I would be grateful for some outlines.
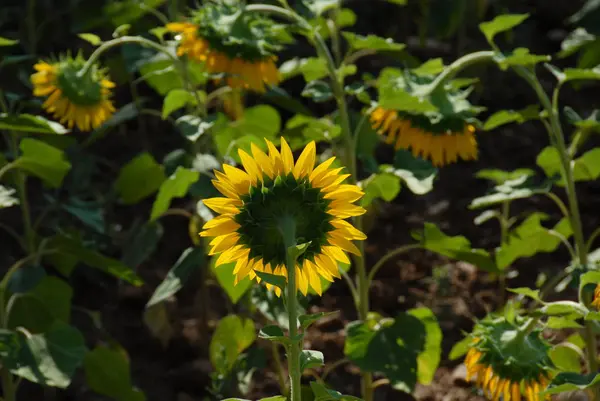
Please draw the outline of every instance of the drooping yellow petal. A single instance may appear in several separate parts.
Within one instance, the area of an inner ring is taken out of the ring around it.
[[[209,208],[218,213],[225,215],[233,215],[238,214],[240,210],[239,208],[243,205],[242,201],[236,199],[224,198],[208,198],[201,201]]]
[[[350,264],[350,260],[346,254],[339,247],[335,246],[323,246],[322,249],[323,253],[324,253],[333,259],[339,261],[343,263]]]
[[[358,256],[361,256],[359,249],[351,242],[344,238],[339,236],[340,235],[335,235],[335,231],[330,233],[328,233],[329,241],[331,245],[337,246],[345,251],[349,252]]]

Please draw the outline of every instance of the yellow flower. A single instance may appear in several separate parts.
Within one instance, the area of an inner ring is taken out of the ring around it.
[[[38,71],[31,75],[34,96],[47,97],[42,107],[50,113],[63,124],[67,124],[70,129],[75,125],[82,131],[89,131],[97,128],[110,118],[115,111],[111,98],[111,90],[116,85],[107,78],[103,72],[93,66],[88,73],[80,77],[78,73],[86,62],[80,57],[74,58],[66,57],[55,63],[40,61],[33,67]]]
[[[363,240],[367,237],[344,219],[363,214],[366,210],[353,204],[365,194],[357,186],[343,183],[350,175],[341,173],[343,168],[332,168],[333,157],[315,167],[316,149],[314,141],[307,145],[295,163],[291,150],[284,138],[281,138],[281,152],[267,139],[268,155],[255,145],[251,145],[252,156],[242,150],[238,150],[245,171],[225,164],[222,172],[215,171],[216,179],[212,183],[225,196],[203,200],[205,205],[221,215],[205,223],[201,236],[212,237],[210,255],[218,255],[216,266],[235,262],[235,283],[246,277],[260,281],[255,271],[288,277],[285,262],[286,254],[282,236],[279,230],[279,222],[285,218],[293,218],[296,228],[296,237],[299,243],[309,243],[304,253],[298,258],[296,266],[297,288],[305,295],[310,285],[319,295],[322,291],[321,278],[331,282],[340,276],[337,262],[351,263],[345,252],[361,254],[351,240]],[[276,295],[280,295],[280,289],[275,287]]]
[[[395,149],[411,149],[414,156],[430,159],[435,166],[441,166],[458,161],[458,157],[465,160],[476,160],[478,155],[477,142],[475,138],[475,128],[472,124],[462,123],[461,130],[445,130],[441,132],[431,132],[418,126],[407,116],[403,118],[395,111],[378,107],[371,113],[370,117],[373,128],[378,130],[379,134],[386,135],[386,142],[394,145]]]
[[[476,385],[483,390],[487,398],[494,401],[498,401],[501,395],[504,401],[521,401],[522,398],[528,401],[550,400],[550,396],[540,397],[538,393],[546,388],[549,382],[548,378],[542,373],[537,378],[524,379],[519,381],[506,378],[494,371],[493,367],[484,363],[479,363],[483,355],[483,353],[472,347],[467,354],[465,359],[465,363],[467,370],[467,382],[476,377]]]
[[[593,306],[599,309],[600,309],[600,284],[597,284],[597,285],[594,291],[594,295],[592,303]]]
[[[275,62],[277,58],[272,54],[250,59],[239,53],[231,55],[211,47],[210,41],[200,36],[199,25],[189,22],[170,23],[165,26],[170,32],[181,33],[177,50],[178,56],[186,55],[193,60],[204,63],[207,71],[213,74],[226,74],[226,84],[233,88],[240,88],[252,90],[256,92],[265,92],[267,86],[275,86],[280,82],[281,78]]]

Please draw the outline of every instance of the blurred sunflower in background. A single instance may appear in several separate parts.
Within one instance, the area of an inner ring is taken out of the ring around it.
[[[600,284],[599,284],[595,287],[594,294],[592,304],[592,306],[597,307],[595,308],[600,309]]]
[[[226,2],[221,0],[207,2],[200,8],[192,12],[188,21],[170,23],[165,26],[170,31],[178,34],[178,56],[186,55],[193,60],[204,63],[208,72],[212,74],[224,74],[227,85],[233,88],[241,88],[264,93],[267,86],[276,86],[281,80],[276,64],[276,52],[282,49],[283,45],[291,40],[283,26],[257,13],[246,13],[241,2]]]
[[[251,145],[251,155],[242,150],[238,151],[245,171],[225,164],[222,172],[215,171],[216,179],[212,183],[225,196],[203,200],[205,205],[221,215],[205,223],[201,236],[212,237],[210,255],[219,254],[216,266],[234,262],[235,283],[246,277],[260,281],[255,272],[259,271],[287,277],[286,252],[282,235],[279,229],[282,219],[294,219],[297,242],[310,244],[298,259],[296,265],[297,289],[306,295],[309,285],[318,295],[322,293],[321,278],[331,282],[340,276],[337,262],[350,263],[346,252],[359,255],[359,251],[352,241],[366,239],[365,235],[344,219],[363,214],[366,210],[353,204],[365,194],[358,186],[343,183],[350,175],[342,173],[343,168],[333,168],[333,157],[315,167],[316,149],[314,140],[306,146],[296,162],[289,146],[282,136],[280,151],[267,139],[268,155],[255,145]],[[276,287],[275,292],[279,296],[282,292]]]
[[[385,142],[394,146],[395,149],[410,149],[414,156],[430,160],[436,167],[456,162],[459,157],[464,160],[476,160],[478,156],[478,150],[474,126],[462,120],[453,121],[449,120],[431,124],[425,118],[408,114],[401,114],[396,111],[378,107],[369,115],[373,127],[380,134],[385,136]]]
[[[552,364],[548,356],[549,345],[542,339],[540,330],[534,330],[528,333],[522,331],[522,328],[510,323],[503,318],[485,320],[477,323],[472,334],[473,341],[465,359],[465,364],[467,371],[467,381],[475,381],[477,387],[481,388],[488,399],[496,401],[502,397],[504,401],[534,401],[549,400],[551,396],[540,396],[540,392],[545,390],[550,381],[550,371]]]
[[[421,71],[417,73],[419,68],[405,71],[392,68],[385,68],[377,81],[379,101],[368,110],[372,128],[385,138],[385,142],[394,146],[395,150],[404,149],[410,150],[414,156],[429,160],[438,167],[456,162],[460,159],[469,161],[478,159],[478,146],[475,134],[478,122],[475,116],[485,108],[472,105],[467,99],[473,88],[462,89],[465,83],[448,82],[432,91],[429,87],[439,70],[433,73]]]
[[[35,72],[30,78],[33,85],[33,95],[46,98],[43,104],[43,108],[62,124],[66,124],[71,129],[75,125],[82,131],[89,131],[97,128],[110,118],[115,111],[115,107],[110,99],[115,84],[109,80],[105,71],[96,65],[92,66],[87,73],[82,76],[78,75],[87,61],[80,55],[74,58],[69,55],[60,57],[59,61],[53,62],[40,61],[34,65]]]

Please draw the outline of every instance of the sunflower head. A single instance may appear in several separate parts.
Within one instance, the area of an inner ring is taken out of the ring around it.
[[[281,79],[275,64],[276,58],[275,53],[282,49],[287,40],[283,26],[257,13],[246,13],[241,2],[219,0],[207,2],[200,8],[192,12],[188,21],[183,23],[171,23],[166,26],[170,31],[180,33],[178,51],[179,56],[185,54],[193,60],[204,62],[209,73],[226,75],[227,84],[232,87],[250,89],[262,93],[267,85],[277,85]]]
[[[422,108],[424,103],[427,107],[425,112],[416,112],[409,102],[403,103],[401,109],[396,110],[392,107],[387,107],[390,98],[394,98],[396,94],[406,96],[407,92],[411,96],[420,98],[426,86],[432,82],[433,77],[413,74],[409,71],[402,71],[394,69],[385,69],[378,81],[381,102],[370,111],[370,118],[373,128],[385,137],[385,141],[398,149],[410,149],[415,156],[430,160],[436,167],[455,162],[460,158],[464,160],[477,160],[478,150],[475,135],[476,116],[482,109],[469,103],[467,98],[471,90],[459,90],[450,85],[436,90],[425,98],[421,98],[417,105]]]
[[[47,97],[43,104],[44,108],[62,123],[66,123],[70,129],[75,125],[82,131],[87,131],[97,128],[113,114],[115,109],[110,99],[111,91],[115,84],[107,78],[105,71],[93,65],[86,74],[81,75],[80,72],[87,61],[80,55],[74,57],[67,55],[60,57],[58,61],[53,62],[39,61],[34,67],[37,72],[31,75],[34,96]]]
[[[351,263],[345,252],[361,254],[352,241],[366,239],[365,235],[344,219],[363,214],[366,210],[352,204],[364,194],[356,185],[342,184],[349,174],[342,174],[342,168],[332,168],[334,157],[315,167],[316,151],[314,142],[309,143],[295,162],[291,150],[283,137],[280,151],[267,139],[268,155],[255,145],[251,146],[251,155],[239,149],[239,154],[245,171],[228,165],[223,165],[223,172],[215,171],[216,179],[212,183],[225,196],[203,200],[206,205],[221,215],[205,223],[201,236],[212,237],[210,255],[219,254],[215,266],[235,262],[234,274],[236,283],[245,276],[260,281],[255,272],[259,271],[287,277],[286,248],[288,241],[281,227],[293,225],[295,234],[295,244],[308,244],[304,252],[296,261],[297,288],[305,295],[311,286],[317,293],[321,293],[321,278],[331,282],[335,278],[339,278],[338,262]]]
[[[465,359],[465,363],[467,370],[467,380],[475,379],[477,386],[481,388],[489,399],[497,401],[501,395],[505,401],[520,401],[522,397],[529,401],[539,401],[543,398],[538,394],[545,389],[549,382],[549,372],[552,368],[552,364],[548,356],[549,345],[541,338],[539,329],[527,333],[523,332],[523,328],[509,322],[504,318],[484,320],[478,323],[471,334],[473,341]]]

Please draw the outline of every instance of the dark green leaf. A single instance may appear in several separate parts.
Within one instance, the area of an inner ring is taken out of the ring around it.
[[[169,271],[165,279],[159,284],[145,307],[149,307],[165,300],[177,293],[183,286],[193,271],[203,266],[205,263],[204,249],[200,248],[186,248],[174,265]]]
[[[0,129],[5,130],[32,133],[55,134],[61,135],[70,132],[65,127],[58,123],[44,118],[44,117],[27,114],[11,115],[4,113],[0,113]]]
[[[66,160],[64,152],[39,140],[28,138],[21,139],[20,147],[22,154],[14,163],[20,168],[33,175],[41,179],[48,185],[54,188],[58,188],[71,167],[71,164]]]
[[[25,328],[28,332],[36,334],[47,331],[51,326],[55,320],[52,314],[46,307],[44,301],[31,294],[26,293],[14,295],[11,311],[8,317],[7,328],[16,330],[19,326]]]
[[[298,318],[301,328],[301,329],[305,330],[307,329],[314,323],[320,319],[324,317],[332,315],[338,313],[336,312],[320,312],[316,313],[307,315],[300,315]]]
[[[349,32],[342,32],[342,34],[347,41],[350,47],[355,50],[368,49],[376,51],[401,51],[405,48],[405,44],[396,43],[390,38],[383,38],[372,34],[364,36]]]
[[[71,312],[71,302],[73,291],[71,287],[64,281],[56,277],[50,276],[46,276],[28,293],[40,300],[44,305],[47,311],[50,312],[54,319],[69,323]]]
[[[152,255],[156,248],[158,243],[162,237],[164,231],[162,226],[157,222],[148,222],[136,231],[131,239],[127,243],[123,250],[122,262],[133,269],[138,267]]]
[[[244,319],[234,315],[228,315],[220,320],[218,325],[212,337],[209,348],[209,353],[211,362],[216,371],[224,374],[231,371],[239,355],[255,341],[256,337],[254,322],[249,319]]]
[[[279,107],[288,111],[295,114],[299,114],[307,116],[312,116],[313,114],[310,109],[306,107],[303,103],[294,97],[289,94],[282,88],[276,87],[272,87],[267,93],[263,95],[264,99]]]
[[[158,190],[166,178],[163,167],[155,161],[155,159],[148,153],[142,153],[134,158],[121,169],[114,185],[115,189],[122,199],[125,204],[134,204]]]
[[[328,83],[318,80],[307,82],[307,84],[301,94],[303,97],[307,97],[318,103],[325,102],[333,98],[333,93],[331,88]]]
[[[39,284],[42,279],[46,276],[46,271],[41,265],[33,265],[19,268],[14,273],[10,275],[7,288],[12,294],[25,293],[29,291]]]
[[[176,125],[185,138],[193,142],[197,141],[202,135],[210,130],[213,126],[215,122],[216,118],[215,116],[209,116],[205,118],[201,118],[193,115],[186,115],[179,117],[176,121]]]
[[[285,289],[287,284],[287,280],[284,276],[276,275],[271,274],[258,271],[255,271],[255,272],[259,278],[263,280],[267,283],[277,287],[281,289],[283,292]]]
[[[540,108],[539,105],[530,105],[523,109],[515,111],[516,110],[502,110],[495,113],[486,120],[483,127],[484,130],[491,130],[503,125],[514,122],[521,123],[534,119],[539,119]]]
[[[30,381],[44,385],[62,388],[68,387],[76,369],[80,366],[87,351],[82,334],[76,329],[62,322],[56,322],[47,332],[26,337],[26,343],[35,361],[37,366],[22,366],[11,372]],[[43,375],[43,382],[40,381],[40,371]]]
[[[317,381],[311,381],[310,386],[313,392],[314,396],[314,401],[363,401],[359,398],[342,394],[337,391],[328,388],[323,384]],[[304,400],[304,393],[303,398]]]
[[[559,372],[553,379],[546,391],[542,392],[545,395],[558,394],[563,392],[579,390],[584,390],[600,382],[600,374],[596,373],[592,373],[585,375],[569,372]]]
[[[529,14],[508,14],[504,15],[496,16],[493,20],[486,22],[480,23],[479,26],[480,29],[485,36],[488,42],[493,45],[493,38],[499,33],[509,30],[522,23],[526,19],[528,18]]]

